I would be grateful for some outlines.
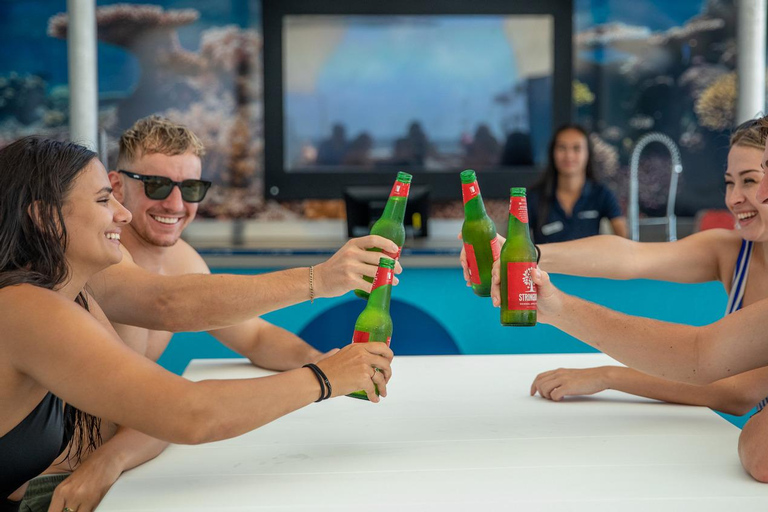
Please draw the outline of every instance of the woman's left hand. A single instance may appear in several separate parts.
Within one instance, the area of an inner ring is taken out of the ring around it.
[[[98,457],[91,457],[83,462],[73,473],[57,486],[53,494],[49,512],[60,512],[66,509],[79,512],[93,512],[122,472],[112,464],[102,465],[97,462]]]

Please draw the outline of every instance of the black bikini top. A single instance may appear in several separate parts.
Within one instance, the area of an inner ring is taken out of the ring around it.
[[[6,498],[29,480],[37,476],[50,466],[66,448],[71,440],[74,409],[68,406],[63,407],[62,400],[49,392],[31,413],[10,431],[0,438],[0,510]]]

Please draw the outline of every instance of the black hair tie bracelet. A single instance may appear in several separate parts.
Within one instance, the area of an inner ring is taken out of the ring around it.
[[[329,380],[323,371],[316,365],[312,363],[303,365],[304,368],[310,368],[315,375],[320,385],[321,389],[321,395],[319,399],[314,402],[319,402],[326,399],[330,398],[332,393],[332,388]]]

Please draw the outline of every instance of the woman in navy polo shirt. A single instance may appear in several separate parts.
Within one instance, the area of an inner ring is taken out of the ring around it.
[[[533,230],[535,243],[561,242],[599,234],[600,221],[604,218],[609,219],[615,235],[627,237],[626,221],[614,195],[609,189],[596,180],[592,163],[592,153],[587,132],[580,126],[571,124],[560,127],[555,133],[549,148],[547,167],[541,180],[531,188],[528,194],[529,223]]]

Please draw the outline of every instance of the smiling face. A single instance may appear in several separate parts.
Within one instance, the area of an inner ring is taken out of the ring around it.
[[[62,213],[68,237],[65,253],[69,265],[75,272],[92,274],[121,261],[120,238],[121,231],[131,220],[131,213],[120,204],[112,194],[112,188],[105,169],[99,160],[94,158],[76,178],[63,204]]]
[[[575,129],[565,129],[558,134],[554,146],[553,152],[555,167],[560,175],[585,175],[587,163],[589,156],[588,143],[586,137],[582,133]]]
[[[762,156],[761,150],[753,147],[735,145],[729,152],[727,169],[725,175],[726,192],[725,197],[725,204],[734,216],[737,228],[744,239],[759,242],[768,241],[768,204],[762,204],[757,197],[758,188],[764,174],[760,164]]]
[[[170,195],[165,200],[152,200],[145,195],[143,182],[111,171],[110,179],[115,189],[115,196],[133,214],[133,219],[128,229],[145,243],[160,247],[171,247],[178,241],[184,229],[194,219],[199,204],[183,201],[179,187],[174,187]],[[160,153],[141,155],[122,169],[144,175],[167,177],[178,182],[188,179],[200,179],[202,171],[200,158],[189,151],[182,154],[170,156]]]

